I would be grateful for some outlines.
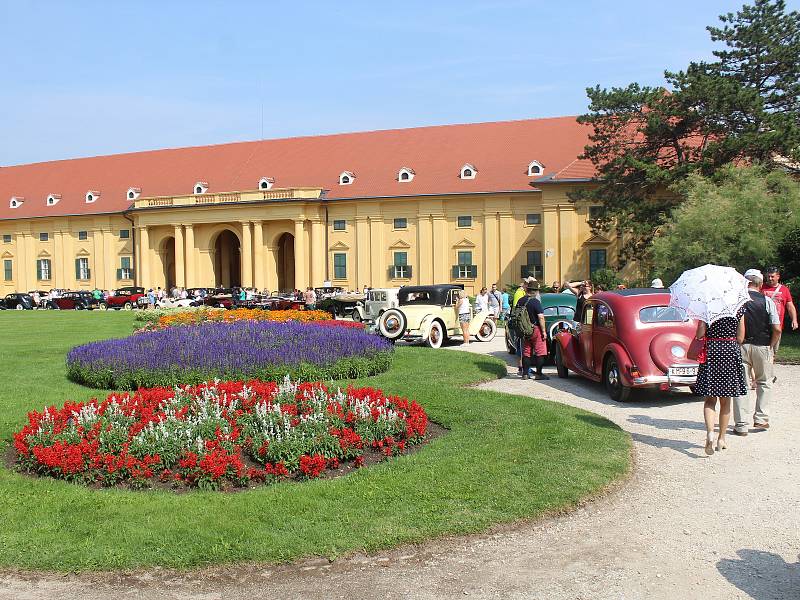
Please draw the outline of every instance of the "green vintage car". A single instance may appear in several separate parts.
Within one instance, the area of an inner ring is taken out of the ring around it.
[[[571,325],[574,320],[577,300],[576,295],[569,293],[545,293],[541,295],[541,300],[544,310],[545,319],[548,335],[548,342],[552,342],[554,337],[562,326],[561,323],[567,323]],[[510,328],[506,328],[506,346],[509,353],[514,354],[516,351],[516,336]],[[552,344],[548,346],[552,349]]]

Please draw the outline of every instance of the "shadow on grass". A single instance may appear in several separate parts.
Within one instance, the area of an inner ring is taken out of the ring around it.
[[[795,563],[787,563],[784,558],[774,553],[751,549],[741,549],[737,551],[738,559],[722,559],[717,562],[717,569],[728,581],[750,597],[756,600],[764,600],[776,598],[795,598],[800,597],[800,560]]]

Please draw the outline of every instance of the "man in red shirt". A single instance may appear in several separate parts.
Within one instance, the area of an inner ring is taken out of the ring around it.
[[[762,288],[761,293],[772,299],[776,306],[782,330],[785,315],[787,311],[791,320],[790,325],[792,330],[798,329],[798,320],[797,311],[788,287],[780,283],[780,270],[776,267],[768,267],[766,270],[766,280]]]

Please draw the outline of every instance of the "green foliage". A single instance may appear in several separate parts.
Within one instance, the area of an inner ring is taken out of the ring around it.
[[[687,199],[686,203],[676,210],[653,243],[653,254],[656,274],[668,285],[684,270],[711,263],[733,266],[741,272],[752,267],[763,268],[778,261],[778,245],[788,231],[800,225],[800,183],[783,173],[756,167],[746,168],[727,167],[719,172],[716,178],[707,178],[693,174],[681,188]]]
[[[369,552],[437,537],[483,531],[493,525],[549,515],[578,504],[627,472],[630,464],[630,437],[615,425],[594,414],[556,403],[481,390],[471,384],[504,376],[507,366],[495,358],[471,353],[399,347],[391,369],[382,375],[353,382],[418,400],[433,420],[449,430],[417,452],[334,479],[282,483],[233,494],[194,492],[179,494],[157,491],[97,490],[47,478],[36,479],[0,467],[0,565],[6,568],[42,569],[62,571],[141,568],[155,565],[182,568],[242,562],[286,562],[305,556],[338,556],[356,551]],[[27,411],[71,399],[82,402],[100,393],[70,382],[64,375],[64,356],[71,346],[99,338],[122,337],[130,331],[133,315],[123,312],[96,314],[86,312],[8,311],[0,314],[0,328],[14,343],[0,346],[0,362],[4,367],[4,385],[0,387],[0,437],[6,439],[25,422]]]
[[[800,226],[789,230],[785,233],[777,248],[778,263],[783,269],[782,274],[784,278],[796,278],[800,277]]]
[[[616,289],[618,285],[623,282],[616,271],[610,268],[602,268],[604,269],[599,269],[592,273],[591,280],[594,285],[595,289],[610,290]]]
[[[783,0],[756,0],[754,4],[720,17],[723,28],[708,27],[712,40],[723,43],[725,49],[715,51],[716,62],[691,62],[685,71],[664,74],[671,91],[634,84],[608,90],[597,87],[587,89],[591,111],[577,120],[594,128],[583,156],[594,164],[600,176],[600,186],[573,194],[573,200],[586,200],[603,205],[594,228],[607,231],[616,226],[625,234],[624,258],[649,258],[649,242],[685,197],[665,191],[694,172],[708,177],[732,162],[760,163],[769,168],[800,162],[800,12],[787,12]]]

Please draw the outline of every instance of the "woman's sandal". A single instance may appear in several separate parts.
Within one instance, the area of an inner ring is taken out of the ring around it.
[[[714,453],[714,446],[712,440],[708,439],[707,440],[705,446],[705,453],[709,456],[713,455]]]

